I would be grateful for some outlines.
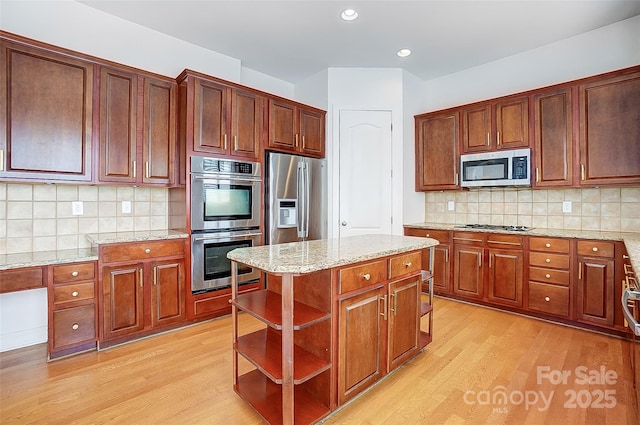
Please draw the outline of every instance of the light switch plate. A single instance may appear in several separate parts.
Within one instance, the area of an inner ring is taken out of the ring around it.
[[[454,211],[455,207],[455,202],[453,201],[448,201],[447,206],[447,210],[450,211]]]
[[[130,214],[131,212],[131,201],[122,201],[122,213],[125,214]]]
[[[83,202],[81,201],[73,201],[72,204],[72,215],[83,215]]]
[[[562,212],[565,213],[571,213],[572,211],[572,201],[563,201],[562,206]]]

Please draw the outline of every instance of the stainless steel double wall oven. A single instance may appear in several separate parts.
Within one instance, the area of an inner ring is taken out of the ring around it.
[[[254,162],[194,156],[191,159],[191,220],[192,246],[192,292],[195,294],[229,287],[231,283],[231,265],[226,253],[236,248],[262,245],[262,234],[259,229],[260,219],[262,184],[261,164]],[[260,278],[260,271],[248,267],[242,267],[238,269],[240,285],[253,282]]]

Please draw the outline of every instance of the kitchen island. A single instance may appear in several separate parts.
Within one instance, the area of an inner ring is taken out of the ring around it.
[[[429,266],[422,263],[423,253],[439,243],[434,239],[387,235],[364,235],[345,238],[320,240],[238,249],[229,252],[233,273],[232,297],[234,390],[254,408],[267,422],[274,424],[310,424],[321,420],[415,355],[431,341],[432,299],[421,303],[422,282],[431,276],[422,270]],[[246,266],[258,268],[267,274],[266,289],[238,295],[237,276]],[[238,314],[241,310],[259,319],[265,326],[258,331],[244,334],[238,329]],[[253,369],[241,375],[239,361],[248,362]],[[424,331],[422,316],[428,324]]]

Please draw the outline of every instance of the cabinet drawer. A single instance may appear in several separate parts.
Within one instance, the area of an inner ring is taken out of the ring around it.
[[[103,246],[100,255],[103,262],[105,263],[134,260],[143,260],[149,258],[160,257],[177,256],[184,255],[184,239],[172,241],[159,241],[140,243],[128,243],[108,245]]]
[[[396,277],[419,271],[422,267],[421,261],[422,257],[422,252],[418,251],[391,258],[390,261],[390,278],[392,279]]]
[[[405,236],[414,236],[432,238],[438,240],[441,244],[450,242],[450,232],[446,230],[440,230],[417,228],[405,228]]]
[[[569,288],[562,286],[544,284],[544,283],[529,282],[529,309],[532,310],[564,317],[569,317]]]
[[[387,274],[387,260],[382,260],[374,261],[359,265],[345,268],[339,270],[339,293],[343,293],[385,281]]]
[[[529,240],[530,251],[537,251],[546,252],[563,253],[568,254],[570,247],[570,241],[567,239],[550,238],[540,237],[530,237]]]
[[[522,248],[522,237],[518,236],[493,233],[487,234],[487,244],[493,248],[516,249]]]
[[[87,263],[80,263],[60,265],[52,266],[53,272],[53,280],[54,284],[70,282],[75,282],[91,280],[95,279],[95,267],[93,262],[89,262]]]
[[[39,288],[47,285],[43,281],[43,271],[42,267],[36,267],[32,268],[25,268],[0,271],[0,293],[2,293]]]
[[[585,256],[606,257],[614,257],[614,243],[610,242],[598,241],[577,241],[577,254]]]
[[[53,314],[53,330],[54,348],[57,348],[92,340],[96,338],[95,317],[95,304],[54,311]]]
[[[556,270],[548,268],[529,267],[529,279],[534,280],[539,282],[550,283],[567,286],[569,285],[569,271],[565,270]]]
[[[531,266],[538,266],[547,268],[547,267],[559,269],[563,269],[568,270],[570,261],[568,255],[542,253],[530,252],[529,257],[529,261]]]
[[[454,243],[461,244],[470,244],[472,245],[483,246],[486,235],[485,233],[461,232],[454,232],[453,237]]]
[[[53,294],[54,304],[58,306],[66,303],[90,299],[94,299],[94,282],[85,282],[83,283],[64,285],[58,285],[53,288]]]

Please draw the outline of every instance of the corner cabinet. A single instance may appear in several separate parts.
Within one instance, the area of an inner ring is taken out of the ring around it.
[[[460,115],[458,111],[420,115],[415,117],[416,159],[416,191],[434,190],[457,189],[458,185],[459,156],[458,151],[460,127]]]
[[[3,112],[0,116],[0,179],[32,179],[40,181],[61,181],[88,182],[92,179],[91,154],[91,143],[93,126],[93,102],[94,64],[69,55],[12,42],[0,37],[0,108]]]
[[[307,156],[322,158],[325,156],[325,112],[282,99],[272,99],[268,102],[269,126],[269,131],[267,148],[279,151],[295,153]]]

